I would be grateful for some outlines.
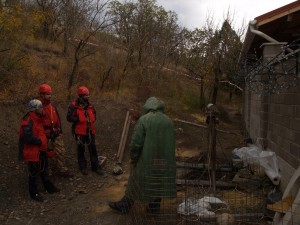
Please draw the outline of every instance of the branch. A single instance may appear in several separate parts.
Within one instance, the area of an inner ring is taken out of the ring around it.
[[[3,52],[11,50],[9,49],[4,49],[0,50],[0,52]]]
[[[195,123],[183,120],[178,119],[174,119],[174,121],[176,121],[187,124],[198,127],[207,129],[208,127],[204,125],[202,125]],[[243,136],[243,135],[233,132],[226,131],[219,129],[215,129],[218,131],[222,133],[231,134],[233,134],[239,136]]]
[[[227,83],[232,86],[233,86],[238,89],[238,90],[243,91],[243,89],[237,85],[227,80],[223,81],[219,81],[219,83]]]

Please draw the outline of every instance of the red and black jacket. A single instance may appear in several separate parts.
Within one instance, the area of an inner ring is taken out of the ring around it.
[[[95,123],[94,125],[96,118],[96,113],[95,109],[89,102],[85,102],[86,106],[83,107],[79,102],[80,102],[78,98],[76,101],[72,102],[68,109],[67,118],[69,122],[73,123],[72,128],[72,133],[78,135],[88,135],[90,131],[92,135],[96,133]]]
[[[22,118],[19,134],[19,145],[23,153],[23,159],[26,161],[34,162],[38,162],[39,160],[39,155],[40,151],[46,151],[46,150],[48,146],[48,142],[43,126],[41,118],[33,112],[29,112]]]
[[[47,137],[49,138],[52,130],[55,132],[62,132],[61,125],[60,117],[56,107],[53,106],[50,101],[45,101],[44,99],[40,98],[40,100],[43,104],[44,108],[44,115],[42,119],[42,121],[45,131]]]

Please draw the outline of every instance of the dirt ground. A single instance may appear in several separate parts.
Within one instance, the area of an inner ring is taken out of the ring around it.
[[[107,158],[104,168],[106,176],[100,176],[91,172],[86,176],[82,175],[78,168],[76,160],[76,146],[71,136],[70,125],[65,118],[68,104],[60,104],[58,108],[63,123],[64,139],[67,152],[67,164],[74,174],[74,178],[63,178],[54,174],[52,178],[56,186],[61,190],[59,193],[51,194],[46,193],[40,184],[39,189],[46,202],[40,203],[30,200],[27,185],[27,167],[25,163],[18,161],[18,133],[21,117],[26,113],[26,103],[4,102],[0,103],[1,112],[0,117],[0,167],[1,171],[0,176],[1,180],[0,185],[0,224],[22,225],[26,224],[37,225],[97,224],[106,225],[119,224],[122,215],[114,212],[106,205],[109,200],[117,200],[123,195],[129,171],[128,158],[128,146],[134,124],[131,125],[126,148],[122,164],[123,174],[116,176],[111,173],[116,164],[116,156],[127,110],[134,108],[139,108],[142,104],[122,99],[117,100],[110,98],[97,99],[90,98],[97,111],[97,129],[96,142],[98,154]],[[203,123],[204,119],[195,114],[177,113],[171,116],[175,122],[177,145],[177,157],[179,161],[199,161],[207,149],[207,134],[203,129],[175,121],[175,119],[181,119],[193,122]],[[217,153],[221,158],[230,159],[232,149],[243,145],[243,136],[228,134],[218,135],[217,144],[218,142]],[[224,130],[242,134],[240,113],[234,108],[229,108],[229,123],[220,122],[218,127]]]

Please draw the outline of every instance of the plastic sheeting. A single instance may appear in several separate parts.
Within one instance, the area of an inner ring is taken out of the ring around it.
[[[279,185],[281,178],[281,176],[279,170],[277,158],[275,153],[270,151],[264,151],[260,150],[257,146],[253,145],[251,145],[247,147],[237,148],[233,150],[233,154],[237,156],[243,161],[244,165],[245,166],[246,166],[250,163],[255,164],[257,164],[264,168],[265,173],[270,179],[274,185]]]

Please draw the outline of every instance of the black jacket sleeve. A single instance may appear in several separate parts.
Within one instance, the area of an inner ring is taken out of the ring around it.
[[[22,127],[22,140],[24,144],[28,144],[39,145],[42,143],[40,139],[40,138],[37,137],[33,135],[33,129],[32,131],[33,126],[33,122],[31,119],[28,124],[29,125],[23,126]]]
[[[96,111],[94,106],[92,106],[94,115],[95,117],[95,121],[96,119]]]
[[[67,116],[67,118],[66,116],[68,122],[75,123],[77,123],[79,119],[78,116],[74,115],[74,111],[77,109],[72,105],[70,105],[68,109]]]
[[[56,107],[53,106],[55,110],[58,117],[59,123],[60,124],[58,128],[59,128],[59,132],[62,133],[62,125],[59,113]]]

